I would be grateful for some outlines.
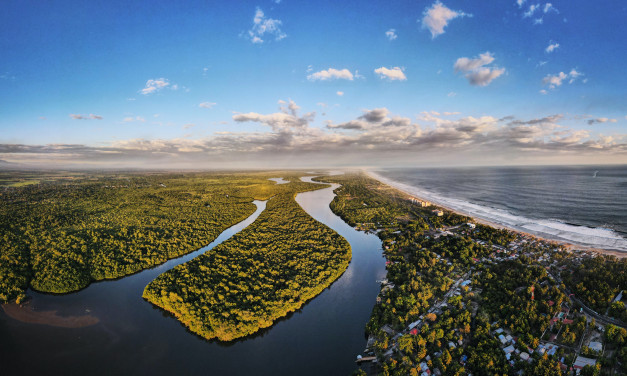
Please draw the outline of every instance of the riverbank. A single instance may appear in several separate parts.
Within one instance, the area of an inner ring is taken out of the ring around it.
[[[399,183],[384,177],[371,171],[366,170],[362,170],[367,176],[384,184],[408,196],[416,198],[425,201],[433,202],[436,206],[460,215],[471,217],[475,222],[500,229],[506,229],[528,237],[534,238],[556,243],[562,246],[570,252],[583,251],[587,252],[589,251],[605,255],[611,255],[620,258],[627,258],[627,252],[623,252],[615,250],[602,249],[558,239],[550,238],[530,233],[517,228],[481,218],[443,204],[440,202],[434,202],[428,198],[416,196],[413,192],[411,192],[405,184]]]

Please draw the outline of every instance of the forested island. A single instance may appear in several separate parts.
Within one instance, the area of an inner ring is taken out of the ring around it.
[[[321,181],[341,184],[330,208],[348,223],[359,229],[376,233],[382,239],[387,263],[387,278],[381,282],[381,290],[366,328],[368,339],[366,352],[358,357],[358,362],[372,362],[372,366],[356,370],[354,374],[366,374],[397,375],[516,375],[564,375],[576,371],[584,375],[623,374],[627,372],[627,333],[625,319],[627,312],[623,290],[627,284],[627,260],[585,251],[571,252],[561,245],[522,234],[477,223],[472,219],[440,208],[383,184],[363,174],[349,174],[322,178]]]

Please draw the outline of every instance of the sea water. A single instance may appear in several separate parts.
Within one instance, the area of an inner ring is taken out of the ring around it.
[[[483,167],[461,168],[384,169],[371,171],[382,179],[419,197],[485,220],[547,238],[592,247],[627,252],[627,166],[536,166],[532,167]]]

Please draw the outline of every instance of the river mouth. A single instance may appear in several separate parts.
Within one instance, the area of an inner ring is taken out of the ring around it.
[[[88,315],[97,318],[98,322],[88,326],[71,328],[18,321],[0,311],[0,352],[4,370],[11,375],[28,375],[66,373],[70,368],[73,372],[96,374],[131,373],[162,375],[174,373],[193,374],[201,373],[239,375],[249,374],[268,375],[296,374],[303,375],[336,374],[350,374],[355,368],[354,357],[363,351],[365,345],[364,330],[379,290],[376,281],[385,275],[385,262],[382,256],[381,243],[376,236],[355,231],[330,211],[329,204],[334,196],[333,187],[298,194],[296,200],[312,217],[332,228],[349,241],[352,249],[352,260],[343,275],[324,291],[286,319],[278,321],[270,328],[256,335],[231,344],[208,341],[190,333],[177,320],[144,300],[142,294],[144,287],[157,276],[175,265],[193,258],[234,234],[225,235],[229,228],[207,247],[177,259],[119,280],[95,283],[81,291],[61,296],[53,296],[30,291],[32,309],[39,312],[56,311],[55,315],[61,317]],[[240,224],[254,220],[253,215]],[[37,355],[37,362],[32,361],[32,355]]]

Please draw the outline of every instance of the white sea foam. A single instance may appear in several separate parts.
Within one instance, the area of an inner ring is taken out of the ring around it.
[[[396,188],[439,205],[447,207],[473,217],[488,221],[517,230],[528,232],[535,235],[551,239],[564,241],[589,247],[616,250],[627,252],[627,239],[610,229],[571,225],[552,219],[534,219],[514,214],[504,210],[476,204],[462,200],[443,196],[433,192],[389,179],[373,172],[367,172],[374,178]]]

